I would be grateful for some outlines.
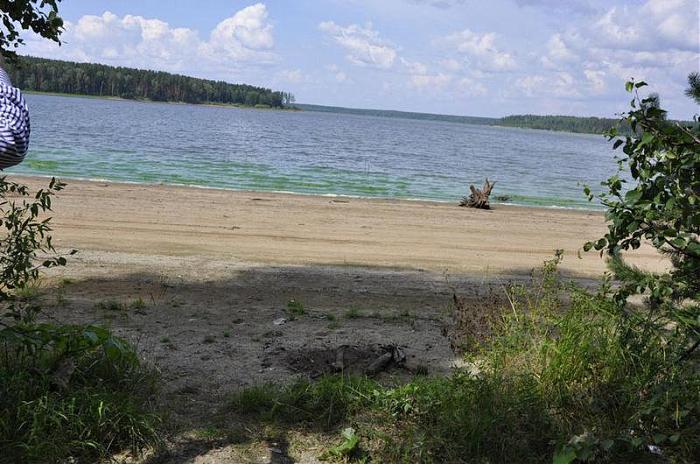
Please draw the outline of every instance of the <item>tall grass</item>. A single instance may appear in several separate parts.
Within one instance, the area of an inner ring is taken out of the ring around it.
[[[156,389],[158,376],[156,371],[141,364],[130,346],[101,328],[80,326],[25,325],[0,330],[0,447],[3,451],[0,462],[14,463],[53,462],[91,462],[126,448],[138,451],[144,446],[157,444],[159,440],[156,428],[160,420],[153,412],[152,402]]]
[[[366,379],[344,379],[339,376],[326,377],[317,382],[303,382],[287,387],[264,386],[238,393],[230,404],[230,411],[258,421],[273,421],[336,430],[349,422],[362,438],[362,444],[376,462],[434,463],[499,462],[587,462],[695,462],[700,444],[700,375],[697,360],[679,363],[673,333],[650,333],[629,322],[631,318],[617,311],[604,286],[597,294],[560,282],[557,273],[558,256],[528,285],[508,288],[508,303],[492,329],[493,335],[478,350],[467,355],[471,368],[457,371],[448,378],[417,377],[407,385],[387,387]]]

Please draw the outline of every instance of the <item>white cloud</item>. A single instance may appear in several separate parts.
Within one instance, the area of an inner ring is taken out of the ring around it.
[[[303,73],[300,69],[294,69],[290,70],[288,69],[286,70],[282,70],[278,75],[280,79],[287,82],[296,83],[300,83],[304,81],[305,77]]]
[[[466,77],[460,79],[458,84],[458,88],[461,93],[467,96],[471,96],[473,97],[486,95],[488,92],[486,86],[474,79]]]
[[[367,24],[365,27],[354,24],[344,27],[338,25],[332,21],[325,21],[319,24],[319,29],[323,32],[327,34],[346,51],[346,58],[352,63],[356,65],[374,67],[384,69],[388,69],[392,67],[397,57],[397,50],[379,37],[379,33],[373,29],[371,24]]]
[[[575,84],[576,80],[569,72],[561,71],[544,75],[537,74],[533,75],[526,75],[516,79],[515,83],[517,88],[524,92],[525,96],[532,97],[551,95],[564,98],[579,97],[580,93]]]
[[[162,20],[145,18],[141,16],[127,15],[120,17],[108,11],[99,16],[85,15],[74,23],[66,22],[61,47],[41,39],[28,40],[24,53],[85,62],[94,62],[151,69],[200,74],[204,71],[211,71],[221,75],[242,63],[272,63],[276,57],[271,51],[274,46],[272,27],[267,21],[267,11],[264,4],[259,3],[243,9],[222,21],[211,31],[208,40],[203,40],[197,31],[187,28],[173,27]]]
[[[413,75],[410,80],[410,86],[417,88],[427,88],[431,90],[438,90],[442,89],[452,82],[452,76],[441,73],[439,74],[435,74],[429,75],[427,74]]]
[[[464,55],[474,61],[473,65],[475,65],[484,70],[495,71],[510,70],[515,68],[516,64],[515,60],[511,54],[500,50],[496,45],[496,41],[497,37],[495,33],[489,33],[481,34],[475,33],[468,29],[466,29],[460,32],[452,34],[436,42],[442,44],[448,51],[452,49],[459,53]]]
[[[210,34],[210,40],[202,45],[202,49],[207,53],[218,55],[222,54],[236,60],[253,60],[267,57],[264,51],[274,48],[273,26],[267,23],[268,15],[266,7],[262,2],[240,10],[231,17],[220,22]]]
[[[613,7],[600,17],[594,24],[590,34],[590,40],[598,46],[610,48],[624,48],[636,50],[660,50],[670,48],[681,50],[697,51],[700,46],[700,6],[696,0],[649,0],[640,8],[625,7],[621,9]]]

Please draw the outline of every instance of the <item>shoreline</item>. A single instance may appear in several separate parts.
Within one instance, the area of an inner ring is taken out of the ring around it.
[[[280,194],[285,195],[313,196],[332,198],[343,198],[361,200],[375,200],[420,202],[453,205],[457,205],[462,197],[448,200],[406,197],[392,197],[368,196],[334,193],[310,193],[279,190],[260,190],[238,189],[227,187],[210,186],[195,184],[170,183],[164,182],[154,183],[103,178],[77,177],[67,177],[54,175],[17,173],[16,176],[20,177],[49,179],[53,177],[62,180],[67,180],[83,182],[104,182],[128,185],[138,185],[158,187],[175,187],[236,192],[253,194],[260,193]],[[578,207],[572,206],[523,204],[497,201],[491,201],[492,205],[511,207],[591,212],[603,212],[603,207]]]
[[[234,265],[325,267],[329,266],[378,268],[494,278],[524,276],[552,257],[556,248],[565,250],[564,273],[576,277],[600,277],[605,270],[605,262],[595,253],[582,253],[581,260],[577,256],[585,241],[600,237],[606,231],[603,212],[500,205],[489,211],[460,208],[456,204],[395,199],[360,199],[290,194],[73,180],[54,202],[54,242],[59,249],[82,249],[99,261],[118,260],[126,273],[134,262],[158,262],[165,257]],[[631,256],[631,263],[653,270],[664,268],[664,260],[651,247],[643,247]],[[16,175],[34,189],[44,184],[45,178]]]
[[[80,94],[53,92],[47,92],[31,90],[21,90],[23,94],[30,95],[38,95],[71,98],[80,98],[112,101],[159,104],[182,105],[209,107],[230,108],[246,110],[284,111],[295,112],[303,111],[302,109],[296,108],[259,107],[228,103],[207,102],[197,103],[192,103],[181,101],[159,101],[148,99],[144,99],[134,98],[132,99],[114,96]]]

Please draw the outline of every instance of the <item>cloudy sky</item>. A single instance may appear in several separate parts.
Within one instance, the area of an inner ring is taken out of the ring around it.
[[[232,0],[138,0],[65,0],[60,4],[67,28],[60,48],[41,40],[29,39],[22,53],[48,57],[154,69],[292,91],[299,102],[346,106],[485,116],[499,116],[516,113],[563,114],[610,116],[625,109],[624,81],[631,77],[648,80],[674,118],[690,118],[699,109],[683,95],[687,73],[700,70],[699,0],[263,0],[259,2]]]

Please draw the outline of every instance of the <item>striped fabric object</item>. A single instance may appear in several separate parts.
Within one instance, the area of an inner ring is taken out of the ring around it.
[[[11,80],[6,72],[0,67],[0,169],[5,169],[18,164],[23,161],[28,149],[30,133],[30,120],[28,108],[20,90],[12,86]]]

